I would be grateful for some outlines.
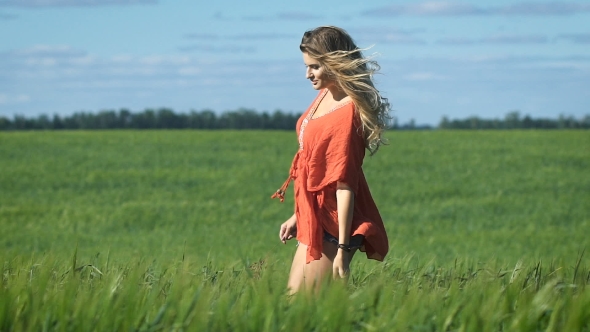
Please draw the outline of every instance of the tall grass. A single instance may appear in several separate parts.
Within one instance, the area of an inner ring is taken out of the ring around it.
[[[336,282],[322,288],[319,294],[301,294],[289,299],[284,289],[284,278],[275,276],[283,273],[281,264],[259,262],[247,266],[238,261],[217,266],[207,261],[173,261],[163,265],[140,258],[121,262],[82,264],[74,269],[60,258],[43,256],[36,258],[14,257],[4,263],[2,285],[0,289],[0,330],[5,331],[34,330],[78,331],[132,330],[137,331],[178,330],[235,331],[406,331],[581,331],[590,329],[590,294],[586,288],[589,283],[587,267],[577,270],[583,278],[573,278],[569,262],[551,262],[545,267],[541,261],[529,265],[519,262],[513,266],[457,261],[447,266],[438,265],[433,261],[421,262],[412,256],[389,260],[374,270],[357,270],[354,278],[347,284]]]
[[[350,281],[324,287],[320,294],[287,298],[284,289],[294,245],[283,246],[277,239],[278,226],[292,212],[292,194],[283,205],[268,199],[284,179],[297,144],[294,133],[243,131],[104,131],[96,132],[26,132],[0,133],[0,261],[3,265],[0,292],[0,331],[40,330],[92,330],[329,331],[590,331],[590,310],[588,253],[590,226],[590,135],[584,131],[390,132],[391,145],[365,161],[365,172],[390,236],[391,252],[382,264],[356,257]]]

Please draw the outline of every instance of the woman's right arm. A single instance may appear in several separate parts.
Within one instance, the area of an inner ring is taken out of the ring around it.
[[[296,227],[296,216],[294,213],[290,218],[281,225],[279,235],[281,242],[285,243],[286,245],[286,241],[296,237],[297,232]]]

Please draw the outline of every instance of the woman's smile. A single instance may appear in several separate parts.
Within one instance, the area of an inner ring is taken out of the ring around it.
[[[330,86],[335,83],[327,76],[324,66],[319,62],[315,59],[311,58],[305,51],[302,55],[303,55],[303,60],[306,67],[306,78],[310,80],[312,87],[316,90],[320,90],[326,88]]]

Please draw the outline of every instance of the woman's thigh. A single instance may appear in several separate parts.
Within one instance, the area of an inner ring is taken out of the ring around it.
[[[291,294],[298,291],[302,288],[307,289],[318,288],[324,278],[332,274],[333,266],[333,262],[337,252],[337,246],[324,240],[323,244],[322,257],[318,260],[314,260],[309,263],[306,263],[307,245],[299,243],[292,264],[288,284]],[[351,254],[351,261],[354,254],[353,251]]]

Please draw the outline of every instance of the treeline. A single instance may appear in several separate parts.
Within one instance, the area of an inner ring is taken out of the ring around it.
[[[242,108],[237,110],[218,114],[211,110],[193,111],[186,113],[176,113],[167,107],[158,109],[147,109],[142,112],[132,112],[126,109],[117,110],[104,110],[97,113],[85,112],[78,112],[71,115],[62,116],[56,115],[51,116],[43,115],[28,118],[21,115],[16,115],[11,119],[0,115],[0,130],[73,130],[82,129],[86,130],[99,129],[262,129],[293,130],[300,115],[277,110],[272,113],[265,112],[259,113],[254,110]],[[527,115],[522,117],[518,111],[508,112],[504,119],[483,119],[475,116],[464,119],[450,119],[446,116],[442,118],[437,128],[442,129],[590,129],[590,115],[577,119],[572,116],[561,116],[557,119],[539,118],[535,119]],[[395,118],[390,127],[394,130],[429,130],[434,128],[429,125],[417,125],[413,119],[404,124],[399,124]]]
[[[572,116],[559,115],[558,119],[540,118],[535,119],[526,114],[523,118],[517,110],[506,114],[505,119],[482,119],[478,117],[470,117],[466,119],[455,119],[451,120],[446,117],[442,118],[438,126],[441,129],[590,129],[590,114],[578,119]]]
[[[65,116],[53,115],[52,117],[45,115],[28,118],[17,114],[11,119],[0,116],[0,130],[69,130],[82,129],[86,130],[93,129],[277,129],[281,130],[294,129],[300,114],[287,113],[277,110],[272,113],[265,112],[261,113],[248,109],[240,109],[223,113],[219,115],[210,110],[194,111],[187,113],[176,113],[170,109],[162,108],[156,110],[152,109],[147,109],[142,112],[134,113],[126,109],[116,110],[104,110],[97,113],[79,112]]]

